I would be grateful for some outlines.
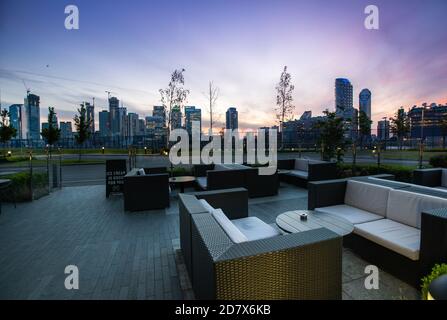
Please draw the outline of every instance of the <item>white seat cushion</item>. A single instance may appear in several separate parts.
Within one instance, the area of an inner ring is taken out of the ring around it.
[[[392,188],[352,180],[348,180],[345,195],[344,203],[351,206],[385,217],[387,208],[388,195]]]
[[[445,208],[447,207],[447,199],[416,193],[400,190],[392,190],[390,193],[388,203],[386,218],[402,223],[415,228],[420,228],[421,215],[422,211],[434,209]]]
[[[447,169],[442,169],[441,185],[443,187],[447,187]]]
[[[212,215],[228,236],[234,243],[239,243],[248,241],[247,237],[230,221],[221,209],[216,209],[212,211]]]
[[[296,158],[295,161],[294,169],[299,171],[303,171],[307,172],[308,170],[308,164],[309,160],[305,159]]]
[[[440,187],[436,187],[433,189],[439,190],[437,191],[442,191],[447,192],[447,187],[442,187],[442,186]],[[432,188],[426,187],[423,188],[431,189]],[[422,186],[417,186],[420,187]]]
[[[337,205],[333,206],[315,208],[314,211],[332,214],[345,219],[353,224],[357,224],[383,219],[381,215],[374,214],[370,212],[354,207],[347,205]]]
[[[307,179],[308,177],[308,173],[307,171],[297,170],[292,170],[288,173],[291,175],[292,175],[302,178]]]
[[[247,238],[250,241],[268,238],[280,235],[279,231],[263,221],[256,217],[248,217],[239,219],[231,220],[232,222]]]
[[[354,233],[404,256],[412,260],[419,260],[420,240],[420,230],[392,220],[386,219],[382,219],[376,221],[355,225]]]
[[[203,189],[207,189],[207,177],[197,177],[196,180],[199,186]]]

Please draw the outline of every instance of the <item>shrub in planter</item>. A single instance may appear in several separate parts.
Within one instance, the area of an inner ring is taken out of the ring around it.
[[[430,285],[432,281],[441,276],[447,274],[447,264],[436,264],[433,268],[431,273],[422,279],[421,291],[423,300],[427,300],[428,298],[428,293],[429,285]]]
[[[29,172],[21,172],[10,175],[4,176],[1,177],[12,181],[12,185],[10,189],[14,194],[14,196],[11,192],[3,193],[2,198],[3,202],[10,202],[14,201],[20,202],[27,201],[31,201],[34,194],[34,199],[37,199],[43,196],[48,194],[48,176],[46,172],[37,172],[33,173],[33,178],[32,182],[33,190],[33,194],[31,193],[30,184],[30,180],[31,176]]]
[[[434,156],[429,159],[429,164],[432,166],[436,168],[437,167],[447,168],[447,154],[443,154],[445,155],[438,155]]]

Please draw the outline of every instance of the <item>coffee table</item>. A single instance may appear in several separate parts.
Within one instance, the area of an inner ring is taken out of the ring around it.
[[[290,211],[280,214],[276,219],[276,223],[279,228],[288,233],[296,233],[316,229],[324,227],[342,236],[350,234],[354,229],[353,224],[346,220],[333,214],[316,212],[309,210],[293,210],[295,211]],[[300,213],[307,213],[307,220],[300,220]]]
[[[180,193],[184,193],[184,187],[186,183],[190,183],[195,181],[196,178],[193,176],[179,176],[177,177],[173,177],[169,178],[169,182],[170,184],[179,185],[180,187]]]

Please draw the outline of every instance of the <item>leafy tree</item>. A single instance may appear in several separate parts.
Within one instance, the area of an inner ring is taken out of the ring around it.
[[[174,106],[178,106],[182,109],[189,93],[189,90],[184,88],[184,75],[185,69],[176,70],[171,74],[171,78],[167,88],[163,89],[159,89],[161,97],[161,102],[167,112],[167,121],[168,119],[167,129],[166,146],[169,147],[169,137],[171,126],[171,113]]]
[[[51,159],[52,147],[60,138],[60,134],[61,130],[57,127],[57,123],[55,126],[56,118],[56,114],[54,110],[54,107],[49,107],[48,110],[49,111],[48,116],[48,128],[44,128],[41,133],[42,136],[45,140],[49,146],[49,153]]]
[[[408,134],[410,131],[410,125],[409,120],[402,106],[401,108],[396,111],[395,117],[390,119],[391,121],[390,128],[391,126],[391,132],[396,136],[397,136],[399,143],[399,149],[402,150],[403,139],[408,136]]]
[[[79,162],[81,159],[82,145],[83,145],[85,141],[87,141],[90,136],[90,130],[91,120],[87,120],[87,116],[86,115],[87,111],[85,105],[81,104],[81,108],[77,110],[78,114],[74,116],[74,124],[77,132],[75,135],[75,140],[76,142],[79,146]]]
[[[283,131],[284,122],[290,118],[293,114],[295,107],[292,103],[293,102],[293,98],[292,94],[295,86],[291,84],[291,74],[287,72],[287,66],[284,66],[283,72],[281,73],[280,80],[276,87],[277,95],[277,99],[276,106],[277,104],[276,113],[277,118],[280,122],[281,138],[281,151],[284,147],[284,136]]]
[[[440,127],[442,139],[442,149],[445,149],[446,145],[447,127],[447,118],[445,115],[444,117],[440,123]]]
[[[323,160],[329,161],[335,157],[337,158],[337,161],[341,161],[344,152],[346,148],[346,143],[344,135],[345,130],[344,126],[344,122],[342,118],[337,116],[335,112],[331,112],[326,109],[323,113],[326,115],[325,119],[317,122],[314,128],[320,132],[319,140],[322,150],[322,156]]]
[[[8,141],[12,139],[12,137],[16,137],[17,131],[14,127],[12,127],[9,121],[9,112],[5,109],[4,109],[0,111],[1,122],[0,125],[0,142],[5,146]],[[6,158],[6,148],[4,151],[4,155]]]
[[[371,126],[372,122],[364,111],[360,111],[359,114],[358,121],[359,125],[360,143],[360,148],[363,149],[363,146],[365,137],[369,137],[371,133]]]

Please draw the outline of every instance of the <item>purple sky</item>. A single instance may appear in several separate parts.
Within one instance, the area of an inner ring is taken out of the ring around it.
[[[52,0],[42,1],[2,0],[0,4],[0,86],[3,106],[23,102],[25,91],[22,78],[33,93],[41,95],[41,107],[54,106],[61,119],[71,119],[79,102],[96,97],[97,111],[107,107],[105,90],[113,91],[129,110],[144,116],[150,115],[153,105],[160,104],[158,89],[166,86],[171,72],[176,68],[185,68],[186,87],[192,90],[187,103],[203,108],[205,128],[207,118],[205,93],[209,80],[213,80],[221,89],[216,111],[224,121],[224,113],[229,106],[238,107],[240,126],[247,129],[274,124],[275,88],[284,65],[288,66],[295,87],[294,98],[296,116],[309,109],[316,115],[326,108],[334,109],[334,82],[337,77],[349,77],[354,87],[354,106],[358,107],[358,94],[362,88],[369,88],[373,93],[372,112],[374,121],[393,114],[396,108],[427,102],[447,103],[447,0],[392,0],[382,1],[372,0],[280,1],[276,0],[136,1],[71,0],[67,2]],[[80,12],[80,30],[69,31],[64,28],[64,7],[69,4],[77,4]],[[364,8],[369,4],[378,5],[380,12],[380,29],[372,32],[364,28]],[[42,109],[42,118],[46,118],[46,111]]]

